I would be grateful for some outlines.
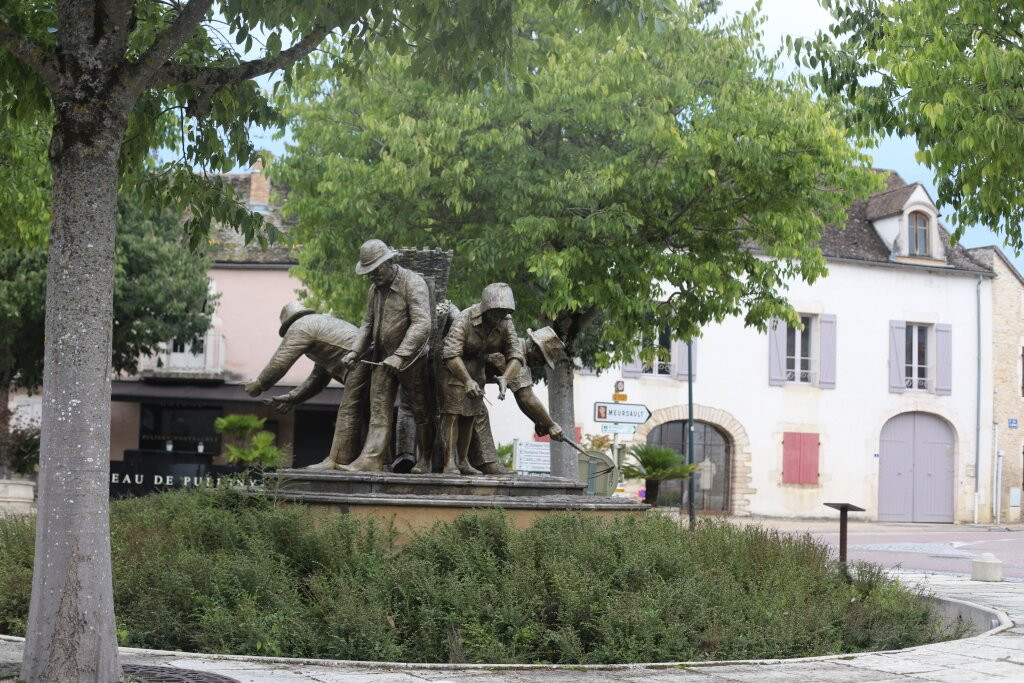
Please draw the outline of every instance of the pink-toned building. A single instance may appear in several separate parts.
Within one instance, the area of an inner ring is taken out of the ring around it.
[[[243,383],[257,375],[277,347],[280,309],[295,298],[302,284],[288,273],[295,260],[285,247],[272,247],[264,251],[257,246],[245,246],[235,231],[221,230],[212,246],[214,262],[209,272],[212,293],[218,295],[211,328],[197,349],[170,339],[163,354],[143,360],[138,377],[115,377],[112,390],[111,461],[143,457],[147,451],[173,452],[175,458],[209,460],[219,464],[220,441],[212,426],[216,417],[232,413],[251,413],[268,418],[265,427],[278,434],[277,442],[298,466],[321,460],[328,451],[341,390],[336,383],[286,416],[276,413],[243,392]],[[269,203],[269,181],[257,168],[252,172],[225,176],[251,210],[263,213],[275,225],[286,228],[277,209]],[[302,382],[312,369],[312,362],[303,357],[269,395],[281,393]]]

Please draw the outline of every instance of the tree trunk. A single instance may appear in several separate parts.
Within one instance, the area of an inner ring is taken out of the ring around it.
[[[645,497],[644,502],[654,507],[658,506],[657,502],[660,488],[660,480],[654,479],[645,479]]]
[[[572,359],[566,354],[562,354],[548,374],[549,381],[548,388],[549,410],[553,420],[561,426],[567,438],[575,440],[574,396],[573,391],[574,367]],[[576,451],[566,444],[552,441],[551,446],[551,475],[575,480],[579,478],[578,456]]]
[[[122,677],[117,648],[112,589],[108,502],[112,309],[115,223],[119,152],[123,126],[98,116],[89,122],[75,121],[58,106],[51,153],[53,180],[52,218],[47,271],[42,431],[33,586],[21,677],[30,682],[119,681]],[[93,112],[106,109],[91,102]]]
[[[0,478],[9,478],[11,475],[8,464],[5,461],[2,454],[2,449],[6,449],[10,436],[10,432],[11,412],[9,406],[10,378],[6,378],[6,373],[0,373]]]

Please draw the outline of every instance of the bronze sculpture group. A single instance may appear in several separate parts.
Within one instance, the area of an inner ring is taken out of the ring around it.
[[[516,305],[510,286],[495,282],[484,288],[480,301],[461,311],[448,301],[434,307],[429,286],[420,274],[395,263],[399,254],[380,240],[371,239],[361,246],[355,272],[370,279],[365,315],[360,328],[334,316],[319,314],[295,301],[286,305],[280,315],[282,343],[259,376],[244,387],[254,397],[271,388],[303,354],[314,361],[314,370],[302,384],[265,402],[283,413],[320,392],[334,379],[345,385],[329,456],[309,469],[355,471],[391,471],[390,450],[395,428],[395,414],[412,416],[415,426],[416,458],[411,473],[432,473],[437,450],[440,471],[445,474],[498,475],[509,473],[498,459],[484,397],[484,384],[497,383],[501,400],[510,389],[521,411],[533,421],[537,433],[562,441],[566,436],[533,392],[530,366],[552,365],[565,346],[550,327],[528,331],[525,338],[518,337],[512,318]],[[433,348],[432,337],[440,340]]]

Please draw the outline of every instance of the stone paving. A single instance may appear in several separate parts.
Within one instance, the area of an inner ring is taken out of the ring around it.
[[[489,683],[612,683],[688,681],[742,681],[759,682],[802,680],[828,682],[939,681],[960,682],[1003,680],[1024,681],[1024,586],[1016,582],[990,583],[973,582],[962,576],[901,572],[901,579],[936,595],[971,602],[1006,613],[1010,622],[996,630],[979,636],[898,651],[789,660],[777,660],[723,664],[707,663],[609,667],[513,667],[403,665],[217,656],[122,649],[122,662],[143,665],[170,666],[216,673],[246,683],[432,683],[482,681]],[[21,640],[6,637],[0,638],[0,661],[21,659]]]

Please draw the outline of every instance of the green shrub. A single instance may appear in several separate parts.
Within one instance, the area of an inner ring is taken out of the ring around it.
[[[276,467],[282,461],[282,451],[275,445],[276,437],[272,432],[261,430],[267,419],[250,414],[231,414],[216,419],[214,425],[215,431],[223,436],[226,450],[225,458],[229,463],[241,465],[246,468]]]
[[[195,490],[166,493],[112,503],[112,541],[116,608],[122,645],[195,651],[372,660],[594,663],[785,657],[905,647],[951,636],[938,625],[927,603],[871,565],[853,566],[849,582],[835,566],[827,548],[806,537],[793,537],[758,528],[706,521],[692,532],[661,516],[606,519],[574,514],[548,516],[526,530],[516,530],[501,512],[471,513],[417,535],[400,547],[392,530],[352,516],[312,516],[302,506],[284,506],[229,490]],[[33,529],[29,519],[0,519],[0,631],[23,634],[31,584]]]

